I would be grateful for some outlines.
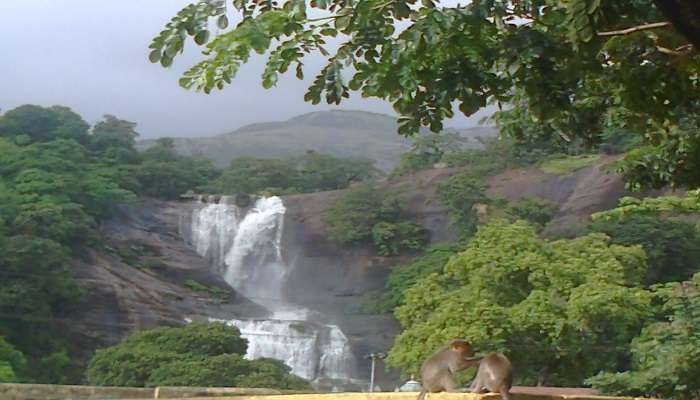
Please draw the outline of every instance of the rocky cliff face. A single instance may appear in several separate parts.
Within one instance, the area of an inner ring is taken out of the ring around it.
[[[138,203],[120,207],[116,217],[101,228],[108,245],[105,249],[91,251],[77,263],[77,275],[87,292],[83,305],[66,315],[65,329],[75,335],[75,349],[81,361],[87,360],[94,348],[112,344],[130,331],[162,325],[182,324],[188,318],[244,319],[266,317],[266,311],[231,288],[206,258],[199,255],[181,234],[182,216],[191,213],[196,204],[188,201],[170,202],[144,200]],[[289,301],[314,311],[316,320],[310,323],[338,325],[349,341],[361,378],[368,378],[368,361],[363,359],[364,353],[388,350],[400,327],[391,315],[361,315],[354,312],[368,293],[383,288],[385,278],[393,266],[406,262],[410,257],[378,257],[368,248],[342,248],[330,242],[321,218],[323,211],[342,195],[342,190],[284,197],[285,210],[283,239],[284,259],[292,266],[283,291]],[[511,170],[490,178],[490,196],[513,200],[523,197],[540,197],[560,204],[560,210],[548,228],[551,234],[565,232],[587,218],[590,213],[611,207],[624,192],[620,177],[601,172],[600,167],[610,160],[604,159],[594,165],[566,176],[551,175],[535,170]],[[417,220],[430,230],[434,242],[454,240],[455,234],[450,231],[446,209],[434,197],[435,183],[459,171],[453,168],[427,170],[384,185],[403,188],[409,208]],[[395,376],[385,375],[380,367],[378,383],[386,389],[393,388]]]

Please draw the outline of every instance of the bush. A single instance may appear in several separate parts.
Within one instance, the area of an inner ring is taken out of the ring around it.
[[[451,225],[458,233],[461,238],[468,238],[475,232],[479,222],[476,212],[473,207],[478,203],[487,203],[489,200],[485,193],[486,187],[481,178],[476,177],[469,171],[465,171],[454,175],[449,178],[438,183],[436,194],[439,199],[447,206],[451,221]]]
[[[516,219],[521,219],[539,227],[544,227],[554,216],[558,210],[558,206],[550,202],[531,198],[526,198],[510,204],[506,207],[506,213]]]
[[[373,242],[380,255],[396,255],[408,250],[420,250],[424,248],[428,241],[429,235],[428,231],[420,225],[409,221],[399,222],[400,223],[380,222],[372,226],[372,234]]]
[[[23,370],[26,364],[26,360],[23,354],[14,348],[13,346],[6,342],[4,338],[0,335],[0,383],[5,382],[18,382],[17,372]]]
[[[284,389],[308,387],[304,380],[289,374],[289,369],[281,362],[274,360],[256,360],[250,361],[243,359],[247,346],[247,340],[241,337],[238,328],[219,323],[192,323],[183,327],[175,328],[159,328],[135,333],[113,347],[98,350],[90,362],[87,372],[87,381],[94,385],[127,386],[151,386],[174,385],[197,386],[244,386],[253,381],[266,383],[269,387]]]
[[[290,374],[290,368],[278,360],[263,358],[251,361],[244,359],[240,354],[224,354],[204,359],[176,361],[157,367],[150,376],[146,386],[202,386],[268,388],[298,390],[310,389],[306,381],[296,376]]]

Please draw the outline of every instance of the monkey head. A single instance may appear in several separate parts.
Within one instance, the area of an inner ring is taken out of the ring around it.
[[[449,345],[453,351],[460,353],[461,356],[466,357],[471,355],[471,346],[468,341],[461,339],[455,339],[450,342]]]

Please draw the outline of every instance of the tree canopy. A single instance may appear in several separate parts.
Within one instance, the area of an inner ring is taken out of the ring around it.
[[[405,304],[397,308],[395,314],[405,330],[398,336],[387,360],[388,364],[407,373],[415,372],[423,359],[438,347],[453,338],[468,337],[480,352],[499,350],[506,352],[517,366],[519,382],[527,384],[576,385],[601,370],[615,370],[624,366],[629,343],[652,316],[651,293],[641,286],[645,271],[644,252],[640,247],[625,247],[611,244],[604,234],[592,234],[570,240],[546,241],[537,237],[535,230],[523,222],[510,223],[504,220],[494,220],[479,230],[462,251],[451,257],[442,270],[422,277],[405,292]]]
[[[346,188],[350,183],[367,180],[378,175],[379,171],[373,166],[374,161],[367,159],[344,159],[322,154],[309,150],[304,155],[282,159],[272,159],[248,157],[238,157],[231,160],[228,167],[224,169],[219,177],[211,182],[206,189],[223,194],[250,193],[259,193],[279,195],[284,194],[305,193]]]
[[[339,103],[353,91],[389,101],[400,115],[400,133],[409,135],[425,124],[435,131],[441,130],[444,119],[454,116],[453,104],[468,116],[490,103],[505,105],[496,117],[504,133],[525,142],[548,138],[595,147],[610,135],[623,133],[640,137],[619,168],[630,176],[631,186],[700,183],[697,165],[700,143],[697,132],[700,97],[698,41],[700,9],[693,0],[632,0],[612,1],[590,0],[499,0],[473,1],[466,5],[447,6],[432,0],[313,0],[294,0],[281,3],[250,1],[201,0],[182,9],[151,42],[149,59],[167,67],[183,49],[188,36],[203,47],[204,59],[184,73],[180,85],[209,92],[231,83],[241,65],[256,54],[269,54],[262,76],[263,87],[275,86],[279,74],[295,68],[297,78],[305,76],[304,58],[311,53],[320,53],[328,59],[303,97],[309,102]],[[221,32],[211,36],[208,21],[215,19]],[[229,17],[238,22],[229,28]]]
[[[631,349],[632,357],[631,368],[627,371],[616,373],[601,373],[588,380],[594,387],[607,393],[685,400],[696,399],[700,389],[700,382],[697,378],[700,374],[700,336],[697,331],[700,324],[700,272],[684,283],[675,282],[657,287],[655,293],[663,304],[664,318],[645,327],[639,336],[632,343]]]

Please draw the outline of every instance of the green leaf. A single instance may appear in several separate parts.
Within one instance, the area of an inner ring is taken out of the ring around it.
[[[203,30],[199,32],[194,36],[194,40],[196,44],[201,45],[205,44],[208,41],[210,33],[208,30]]]
[[[161,50],[159,49],[158,49],[151,51],[149,54],[149,61],[152,63],[156,63],[160,60],[161,56]]]
[[[343,31],[347,29],[352,19],[352,15],[342,15],[335,19],[334,23],[335,29],[339,31]]]
[[[161,65],[164,67],[169,67],[172,65],[173,61],[173,57],[167,55],[163,55],[160,60]]]

